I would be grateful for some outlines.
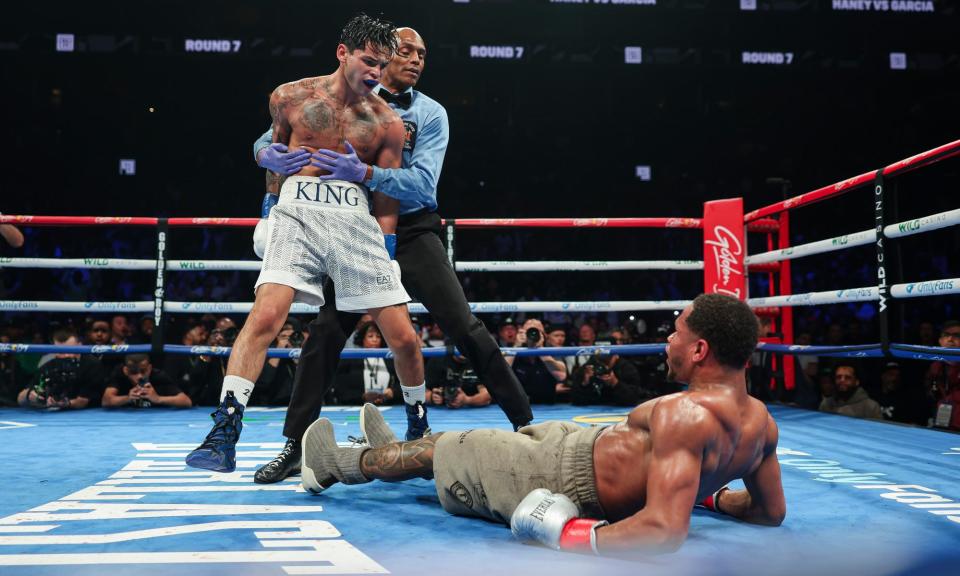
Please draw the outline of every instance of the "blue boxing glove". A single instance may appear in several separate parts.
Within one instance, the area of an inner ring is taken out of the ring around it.
[[[384,234],[384,245],[389,257],[392,270],[398,283],[401,281],[401,270],[399,264],[396,260],[396,255],[397,239],[396,234]]]
[[[320,149],[315,153],[311,155],[311,165],[330,172],[330,174],[318,177],[322,180],[341,180],[363,184],[369,166],[360,160],[351,144],[345,140],[344,142],[346,153],[344,154],[329,149]]]
[[[384,234],[384,245],[390,259],[395,261],[396,257],[397,239],[396,234]]]
[[[609,524],[607,521],[579,518],[579,510],[576,504],[563,494],[555,494],[543,488],[539,488],[532,491],[523,499],[512,514],[510,524],[513,535],[521,541],[535,541],[557,550],[592,553],[597,553],[596,538],[596,528]]]
[[[278,202],[279,198],[279,194],[274,194],[269,192],[264,195],[261,207],[261,218],[266,219],[269,215],[272,209]]]
[[[262,259],[265,252],[268,235],[268,223],[267,219],[272,209],[278,203],[279,195],[270,193],[266,193],[263,199],[261,209],[261,218],[255,228],[253,238],[253,245],[255,254]]]
[[[257,158],[258,165],[275,173],[280,175],[287,176],[298,173],[303,167],[310,164],[310,151],[302,148],[290,152],[285,144],[279,143],[274,143],[259,152]]]

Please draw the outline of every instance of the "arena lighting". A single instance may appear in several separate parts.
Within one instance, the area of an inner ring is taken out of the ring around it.
[[[74,52],[75,48],[75,38],[74,34],[56,34],[56,52]]]
[[[903,70],[907,69],[907,61],[906,54],[901,52],[891,52],[889,56],[890,58],[890,69],[895,70]]]

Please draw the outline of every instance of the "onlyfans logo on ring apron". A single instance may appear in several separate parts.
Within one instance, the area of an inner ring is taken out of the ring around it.
[[[741,259],[743,252],[741,243],[729,229],[723,226],[715,226],[713,233],[715,238],[706,240],[705,244],[711,247],[723,287],[714,284],[713,288],[714,292],[741,298],[740,289],[731,290],[727,288],[733,275],[743,275],[743,267]]]

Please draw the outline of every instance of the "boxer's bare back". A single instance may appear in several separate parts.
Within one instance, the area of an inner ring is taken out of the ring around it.
[[[722,385],[713,388],[669,395],[654,399],[634,408],[626,420],[605,430],[597,439],[594,449],[594,467],[600,503],[611,521],[627,518],[648,505],[648,480],[680,471],[676,467],[698,467],[696,475],[684,475],[695,482],[696,498],[690,501],[700,501],[732,480],[745,477],[758,469],[766,456],[776,447],[777,426],[762,403],[747,395],[744,389]],[[672,448],[686,452],[677,459],[663,452]]]

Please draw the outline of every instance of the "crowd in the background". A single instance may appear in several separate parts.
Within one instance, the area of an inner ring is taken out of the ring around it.
[[[539,316],[487,317],[487,325],[503,348],[577,347],[577,354],[507,355],[507,359],[532,404],[633,405],[683,388],[668,379],[664,355],[593,354],[588,346],[665,343],[673,327],[670,313],[645,317],[614,313],[591,315],[556,312]],[[852,416],[960,430],[960,377],[960,363],[847,359],[801,355],[786,359],[759,349],[747,370],[748,391],[759,399]],[[221,355],[47,354],[0,354],[0,405],[49,409],[217,406],[227,358]],[[469,301],[517,301],[562,300],[575,293],[580,300],[636,299],[636,293],[653,300],[677,300],[697,291],[696,278],[669,273],[659,275],[573,274],[559,284],[546,275],[473,273],[461,277]],[[69,269],[7,269],[0,277],[0,300],[59,299],[70,301],[152,299],[152,279],[140,271]],[[134,317],[122,314],[73,317],[42,313],[6,316],[0,325],[0,341],[8,343],[114,345],[152,343],[155,328],[153,316]],[[415,320],[424,347],[449,347],[449,354],[427,359],[425,369],[429,403],[451,409],[488,405],[494,400],[466,358],[455,354],[440,328],[426,317]],[[879,330],[875,303],[793,308],[795,343],[833,346],[876,343]],[[98,232],[95,244],[39,233],[37,228],[25,228],[26,239],[14,226],[3,225],[0,230],[18,256],[59,257],[91,256],[97,258],[136,258],[151,253],[153,238],[112,229]],[[393,403],[399,398],[399,383],[391,359],[343,359],[326,404]],[[461,253],[469,260],[506,260],[531,251],[545,258],[585,258],[598,253],[596,242],[570,243],[520,230],[492,232]],[[904,309],[906,317],[895,317],[894,341],[935,347],[960,348],[960,327],[952,303],[926,299]],[[167,275],[166,299],[199,302],[242,301],[248,272],[209,272],[192,270]],[[166,319],[164,342],[193,346],[231,346],[243,319],[210,315],[179,315]],[[250,404],[281,407],[289,403],[298,358],[267,358]],[[658,236],[651,242],[632,233],[602,247],[603,255],[610,258],[647,251],[686,254],[698,246]],[[201,230],[179,243],[214,260],[235,257],[241,239],[216,230]],[[869,284],[872,269],[869,254],[838,253],[827,264],[854,284]],[[346,347],[384,348],[383,337],[367,315],[355,324]],[[290,317],[271,347],[298,349],[309,335],[300,320]],[[792,275],[794,293],[831,288],[832,275],[798,271]],[[770,319],[760,319],[760,338],[775,343],[784,339]],[[751,293],[766,294],[767,275],[751,275]],[[937,277],[954,273],[945,259],[932,258]],[[250,248],[244,234],[242,251]],[[79,231],[80,240],[91,234]]]
[[[665,343],[673,328],[670,315],[645,321],[634,316],[547,314],[547,318],[491,317],[488,325],[502,348],[575,347],[577,354],[508,355],[508,360],[533,405],[554,404],[631,406],[683,388],[669,379],[663,354],[631,355],[592,353],[590,346]],[[857,417],[960,430],[960,380],[960,363],[850,359],[799,355],[784,363],[784,357],[758,350],[746,371],[749,393],[763,400]],[[216,406],[226,365],[226,356],[166,354],[158,359],[145,354],[16,354],[0,354],[0,404],[53,410],[87,408]],[[115,345],[152,342],[153,317],[134,318],[118,314],[65,319],[43,327],[33,322],[7,322],[0,326],[0,341],[16,343]],[[441,330],[428,316],[414,319],[424,348],[447,348],[450,353],[424,360],[429,403],[449,409],[487,406],[493,399],[467,359],[455,353]],[[332,405],[391,404],[399,399],[399,382],[391,359],[343,359],[325,402]],[[193,346],[231,346],[238,333],[237,321],[228,316],[175,317],[167,331],[167,342]],[[298,358],[267,358],[250,405],[285,406],[290,398]],[[842,345],[875,342],[869,321],[831,322],[821,328],[815,318],[797,319],[814,330],[798,334],[797,344]],[[921,345],[960,349],[960,321],[922,321],[905,341]],[[368,316],[360,316],[347,341],[347,348],[385,348],[382,336]],[[300,348],[308,335],[302,322],[291,316],[271,346],[275,348]],[[777,340],[770,321],[760,322],[760,338]],[[792,369],[793,383],[782,376]]]

